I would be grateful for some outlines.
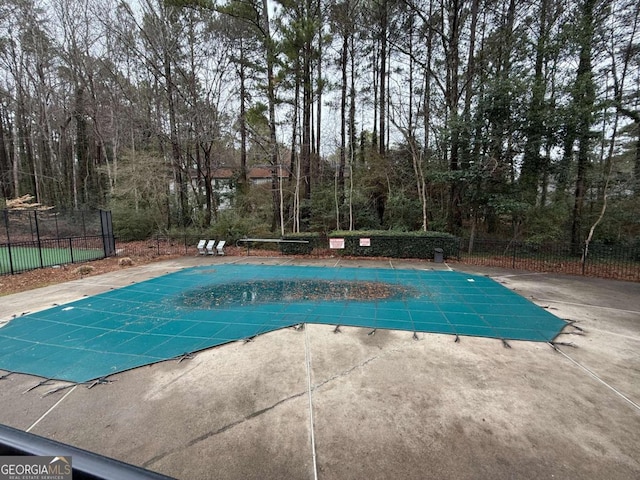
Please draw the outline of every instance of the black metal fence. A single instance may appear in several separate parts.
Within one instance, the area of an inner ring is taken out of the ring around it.
[[[0,274],[13,274],[44,267],[78,263],[105,258],[105,239],[101,236],[71,237],[56,239],[43,239],[39,241],[25,242],[17,242],[0,246]]]
[[[0,230],[0,244],[18,242],[35,241],[45,239],[53,239],[102,235],[103,220],[101,216],[103,210],[2,210],[2,226]]]
[[[208,239],[210,238],[189,234],[176,234],[172,235],[157,235],[145,240],[130,240],[120,237],[115,238],[115,250],[118,257],[132,256],[141,257],[175,256],[192,255],[198,254],[197,245],[200,239]]]
[[[128,241],[124,238],[114,239],[111,224],[110,212],[77,212],[70,216],[60,214],[36,212],[8,212],[3,212],[4,230],[0,236],[0,274],[15,273],[41,267],[80,262],[116,255],[120,257],[127,256],[160,257],[198,254],[196,246],[200,239],[210,239],[206,236],[180,232],[173,235],[158,235],[143,241]],[[541,272],[551,272],[640,281],[640,242],[633,245],[611,245],[592,243],[585,253],[585,247],[562,243],[533,244],[525,242],[493,241],[476,239],[470,249],[468,239],[460,239],[458,252],[448,251],[446,260],[467,264]],[[329,249],[329,238],[317,239],[311,255],[316,256],[336,255],[339,251]],[[252,249],[252,255],[282,255],[278,244],[264,244],[258,250]],[[246,248],[235,249],[235,238],[216,238],[227,241],[227,254],[246,255]],[[424,259],[432,259],[434,252],[425,250]],[[74,227],[76,235],[62,236],[72,232]],[[17,236],[22,241],[14,241],[12,234]],[[78,224],[73,227],[73,220]]]
[[[13,274],[44,267],[89,261],[103,258],[115,254],[115,248],[111,223],[111,213],[103,210],[70,212],[25,210],[18,211],[2,210],[1,214],[0,241],[0,274]]]
[[[535,244],[524,242],[494,241],[476,239],[469,250],[469,239],[460,239],[458,252],[448,252],[445,260],[466,264],[506,268],[538,272],[550,272],[629,280],[640,281],[640,244],[632,245],[609,245],[592,243],[585,255],[584,247],[561,243]],[[119,256],[136,256],[197,255],[197,242],[208,237],[189,234],[178,234],[171,236],[159,235],[144,241],[128,242],[124,239],[117,239],[116,245]],[[251,255],[281,255],[280,245],[264,243],[252,246]],[[329,238],[316,240],[316,245],[325,245],[313,249],[311,256],[323,256],[340,254],[338,250],[329,250]],[[227,250],[228,254],[247,255],[247,246],[234,247],[236,239],[227,238]],[[425,251],[423,259],[432,259],[434,255],[433,251]]]
[[[612,245],[593,243],[587,248],[583,245],[574,245],[567,243],[557,243],[537,244],[522,242],[475,240],[470,250],[469,239],[461,240],[460,250],[457,260],[466,264],[498,267],[540,272],[551,272],[640,281],[640,244],[631,245],[627,244]]]

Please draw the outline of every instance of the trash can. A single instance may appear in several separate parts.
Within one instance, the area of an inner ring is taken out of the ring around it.
[[[437,263],[443,263],[444,259],[444,252],[442,248],[435,248],[434,251],[434,262]]]

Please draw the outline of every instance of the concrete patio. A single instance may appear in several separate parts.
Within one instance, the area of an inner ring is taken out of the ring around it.
[[[112,383],[92,387],[77,385],[52,393],[63,382],[54,382],[31,389],[42,379],[13,373],[0,381],[0,423],[93,451],[181,479],[311,478],[334,479],[436,478],[440,479],[577,478],[640,479],[640,284],[607,280],[429,263],[412,260],[370,261],[244,257],[193,257],[155,263],[0,298],[0,324],[17,316],[192,266],[221,262],[398,268],[446,268],[488,275],[563,319],[573,320],[581,330],[570,328],[556,340],[575,346],[558,346],[558,352],[546,343],[510,342],[511,349],[494,339],[463,337],[456,343],[451,335],[420,334],[417,342],[410,333],[379,330],[372,336],[367,329],[341,327],[341,334],[328,325],[307,325],[304,330],[286,329],[259,336],[252,343],[236,342],[197,353],[194,358],[180,362],[173,360],[111,376]]]

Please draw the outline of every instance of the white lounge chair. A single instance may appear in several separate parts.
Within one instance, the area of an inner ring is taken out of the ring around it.
[[[197,245],[198,252],[200,255],[204,255],[206,254],[206,250],[205,248],[207,240],[200,240]]]
[[[209,255],[214,255],[214,252],[215,240],[209,240],[206,245],[206,253]]]
[[[223,240],[221,241],[220,241],[216,247],[217,253],[219,255],[224,255],[224,250],[223,250],[226,243],[227,242]]]

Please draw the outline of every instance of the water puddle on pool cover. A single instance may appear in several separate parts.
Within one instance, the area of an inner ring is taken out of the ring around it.
[[[209,308],[266,303],[283,302],[288,303],[310,301],[343,301],[347,300],[362,301],[401,299],[420,296],[418,290],[408,286],[388,283],[368,281],[310,280],[259,280],[252,281],[210,285],[182,293],[177,300],[177,304],[184,307],[197,308]]]

